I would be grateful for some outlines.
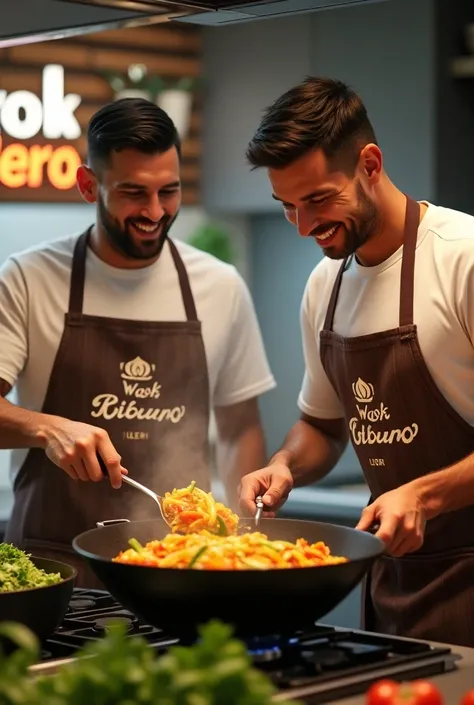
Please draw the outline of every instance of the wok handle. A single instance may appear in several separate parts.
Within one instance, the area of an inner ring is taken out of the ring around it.
[[[96,522],[96,527],[99,528],[105,528],[106,526],[124,523],[130,523],[130,520],[126,519],[114,519],[110,520],[105,520],[101,522]]]
[[[380,524],[378,523],[374,523],[366,530],[367,532],[372,534],[375,535],[379,529],[380,528]]]

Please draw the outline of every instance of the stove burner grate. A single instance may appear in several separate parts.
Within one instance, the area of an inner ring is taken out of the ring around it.
[[[381,677],[395,677],[432,675],[454,669],[458,656],[448,648],[432,648],[429,643],[405,641],[397,638],[317,624],[312,624],[307,630],[284,636],[276,634],[245,639],[248,651],[256,668],[265,672],[280,692],[301,700],[300,692],[310,692],[319,704],[340,697],[363,692],[370,683]],[[180,643],[185,646],[186,641],[176,639],[160,629],[141,623],[137,617],[117,603],[110,594],[100,591],[75,589],[64,621],[54,635],[43,644],[40,666],[50,663],[54,667],[55,660],[73,658],[79,648],[106,635],[112,622],[121,621],[126,624],[128,634],[143,637],[157,653],[165,653],[170,646]]]

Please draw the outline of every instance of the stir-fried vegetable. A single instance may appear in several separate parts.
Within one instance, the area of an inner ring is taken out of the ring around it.
[[[259,532],[249,532],[239,536],[235,535],[218,536],[205,530],[199,533],[183,535],[175,534],[168,534],[161,540],[149,541],[143,547],[134,537],[129,540],[129,548],[119,553],[113,560],[122,563],[160,568],[177,568],[182,569],[193,568],[201,570],[240,570],[257,569],[261,570],[299,568],[333,565],[346,562],[348,558],[332,555],[328,546],[321,541],[311,544],[300,537],[295,543],[279,540],[269,540],[266,534]]]
[[[122,550],[112,559],[116,562],[150,567],[207,570],[260,570],[325,566],[348,562],[348,557],[332,555],[330,547],[320,540],[312,544],[300,537],[294,542],[278,540],[269,540],[266,534],[239,526],[239,517],[223,504],[216,502],[211,493],[204,492],[193,482],[187,487],[167,492],[163,500],[163,510],[172,531],[160,540],[150,540],[143,546],[134,538],[129,539],[130,548]]]
[[[162,501],[163,512],[173,532],[184,534],[199,532],[204,530],[223,536],[236,533],[239,525],[239,517],[231,509],[216,501],[211,492],[206,492],[197,487],[194,481],[187,487],[178,489],[166,493]]]
[[[62,668],[56,676],[34,678],[27,677],[27,666],[38,658],[38,647],[29,631],[19,625],[0,624],[0,638],[5,632],[19,644],[20,649],[9,657],[0,661],[0,704],[5,705],[152,705],[269,705],[276,690],[268,677],[253,667],[244,644],[233,638],[229,627],[219,622],[211,622],[201,629],[201,639],[191,647],[173,647],[163,656],[158,656],[141,637],[127,637],[123,624],[114,625],[106,637],[83,648],[79,655],[93,658],[82,658]],[[298,705],[287,700],[285,705]]]
[[[10,544],[4,543],[0,543],[0,592],[8,592],[41,587],[60,582],[62,579],[60,573],[48,573],[42,569],[38,568],[31,560],[30,555]]]

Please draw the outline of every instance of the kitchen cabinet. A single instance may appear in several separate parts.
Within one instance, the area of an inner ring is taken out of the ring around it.
[[[212,211],[245,212],[250,214],[282,212],[280,204],[273,200],[265,169],[251,172],[245,160],[245,149],[259,123],[263,110],[280,95],[309,75],[319,75],[342,79],[358,91],[366,103],[378,134],[388,168],[394,180],[415,197],[433,198],[435,153],[433,147],[435,126],[432,117],[435,101],[434,89],[435,57],[434,6],[432,0],[400,0],[395,3],[370,3],[365,6],[340,8],[280,19],[250,22],[231,27],[203,28],[203,61],[205,78],[203,140],[203,178],[202,191],[205,207]],[[403,36],[404,46],[402,51],[399,36]]]
[[[202,187],[204,206],[212,211],[238,212],[281,211],[280,206],[272,200],[267,177],[264,171],[251,172],[245,160],[245,149],[259,122],[262,109],[273,101],[280,94],[305,77],[310,71],[311,41],[311,24],[306,15],[278,20],[255,21],[248,24],[223,28],[204,28],[203,55],[205,81],[203,107],[204,118],[203,125],[204,144],[203,167],[204,175]]]
[[[229,27],[205,28],[203,38],[205,87],[204,102],[203,200],[209,210],[255,214],[280,212],[280,205],[271,199],[270,187],[264,170],[251,172],[245,161],[245,149],[257,126],[264,108],[287,89],[309,74],[338,78],[348,83],[363,97],[375,127],[389,173],[398,186],[413,196],[472,213],[472,156],[474,143],[472,81],[459,75],[472,74],[473,58],[466,55],[466,27],[473,22],[472,0],[399,0],[329,10],[281,19],[261,20]]]

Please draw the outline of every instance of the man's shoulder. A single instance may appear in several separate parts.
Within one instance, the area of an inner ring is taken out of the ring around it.
[[[14,262],[26,276],[35,270],[42,269],[45,273],[57,267],[70,267],[72,260],[75,245],[80,234],[76,234],[63,237],[52,240],[39,243],[12,254],[7,261]]]
[[[430,236],[427,240],[432,250],[433,261],[438,271],[442,271],[447,276],[461,275],[474,271],[474,216],[457,210],[438,206],[430,206],[427,215],[427,231]]]
[[[427,230],[434,234],[435,238],[440,241],[448,243],[457,243],[461,247],[464,242],[468,248],[474,241],[474,216],[461,211],[441,206],[435,206],[430,203],[426,216],[426,224]]]
[[[225,262],[213,255],[197,248],[185,241],[179,240],[175,240],[174,242],[179,252],[191,281],[198,281],[205,282],[212,286],[220,285],[234,289],[238,288],[243,280],[241,275],[234,264]]]

